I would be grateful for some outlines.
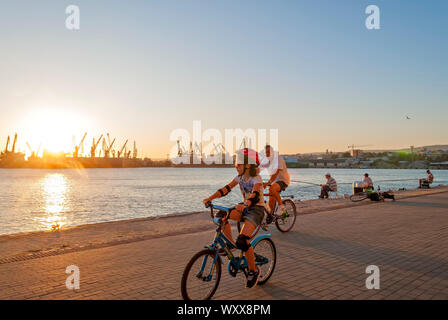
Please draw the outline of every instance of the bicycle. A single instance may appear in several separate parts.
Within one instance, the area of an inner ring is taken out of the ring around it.
[[[364,200],[370,198],[372,193],[373,193],[373,190],[369,188],[366,188],[365,191],[357,193],[354,194],[350,196],[350,200],[353,202],[359,202]],[[378,186],[378,191],[379,201],[385,201],[385,199],[381,192],[380,186]]]
[[[276,201],[273,210],[274,214],[269,212],[265,206],[265,216],[262,223],[255,229],[251,236],[252,239],[258,232],[260,228],[267,231],[267,226],[272,223],[275,222],[277,229],[282,232],[286,232],[290,231],[293,227],[296,221],[297,215],[297,211],[294,202],[290,199],[294,199],[294,195],[287,195],[282,197],[282,201],[285,206],[287,212],[287,216],[279,215],[275,214],[278,211],[279,207]],[[239,220],[237,223],[238,232],[242,231],[241,230],[241,223]],[[269,194],[262,194],[266,197],[272,196]],[[271,217],[270,221],[266,221],[269,216]],[[283,199],[285,198],[291,198],[289,199]]]
[[[238,256],[234,256],[231,250],[236,249],[236,245],[227,238],[222,232],[223,219],[228,219],[231,209],[226,207],[218,206],[209,203],[205,206],[210,209],[211,218],[217,226],[216,233],[213,243],[195,254],[189,261],[184,270],[181,282],[181,289],[182,297],[186,300],[208,300],[212,298],[216,291],[219,285],[222,271],[222,261],[219,252],[220,249],[224,250],[226,256],[229,260],[227,270],[232,277],[236,277],[239,272],[243,272],[246,277],[249,271],[247,261],[242,252]],[[271,234],[264,234],[257,237],[251,241],[251,245],[254,249],[256,265],[260,272],[259,279],[257,285],[262,285],[266,283],[272,275],[276,264],[276,248],[274,243],[271,239]],[[215,215],[213,209],[219,210]]]

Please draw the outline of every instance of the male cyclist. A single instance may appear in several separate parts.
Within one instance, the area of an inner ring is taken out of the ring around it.
[[[269,186],[269,195],[270,193],[268,204],[269,210],[271,214],[267,216],[266,221],[267,224],[272,223],[274,211],[272,213],[276,200],[280,208],[282,215],[286,216],[288,214],[286,209],[281,199],[280,192],[285,190],[290,183],[290,176],[286,166],[285,160],[279,154],[274,152],[273,148],[269,145],[265,145],[265,154],[266,156],[261,166],[262,168],[266,168],[268,170],[270,177],[269,181],[263,184],[263,188]]]
[[[205,204],[215,199],[226,195],[238,184],[242,194],[243,204],[239,204],[232,208],[229,217],[230,219],[238,221],[245,220],[240,233],[235,243],[237,248],[243,251],[248,263],[249,269],[247,278],[246,287],[251,288],[258,282],[259,275],[259,271],[255,264],[255,258],[254,251],[249,241],[253,232],[262,222],[264,215],[264,208],[263,187],[262,178],[260,177],[258,167],[260,163],[258,153],[254,150],[247,148],[236,151],[236,163],[235,167],[238,174],[231,182],[224,187],[218,190],[209,197],[204,199],[203,202]],[[228,221],[223,221],[223,233],[229,240],[233,242],[232,234],[230,225]]]

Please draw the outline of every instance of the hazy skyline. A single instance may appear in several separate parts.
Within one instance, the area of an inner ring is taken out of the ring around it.
[[[87,130],[86,146],[101,134],[109,133],[118,139],[117,146],[128,140],[136,140],[140,155],[158,158],[165,157],[175,143],[168,140],[170,133],[177,128],[192,130],[193,120],[201,120],[204,128],[279,129],[280,153],[312,152],[328,150],[345,151],[348,145],[370,145],[369,149],[387,149],[448,143],[447,119],[448,29],[445,21],[448,5],[446,1],[284,1],[46,1],[32,2],[19,0],[0,3],[0,35],[2,39],[0,54],[0,149],[4,149],[7,136],[18,132],[22,151],[27,140],[35,148],[43,138],[54,149],[71,147],[73,134],[79,140]],[[65,29],[65,8],[71,4],[79,5],[81,15],[81,28],[77,32]],[[381,9],[381,30],[367,30],[365,8],[372,3]]]

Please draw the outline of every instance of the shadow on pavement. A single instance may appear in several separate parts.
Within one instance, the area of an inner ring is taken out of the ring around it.
[[[292,249],[297,250],[298,259],[300,259],[300,246],[308,247],[357,263],[364,265],[368,265],[375,262],[379,265],[390,266],[400,269],[412,272],[423,273],[428,276],[441,278],[448,281],[448,261],[422,254],[417,254],[399,250],[352,242],[294,231],[281,236],[282,246],[288,246]],[[440,268],[444,268],[441,272]]]
[[[297,300],[302,299],[306,300],[310,300],[311,298],[298,293],[296,291],[292,291],[268,282],[265,286],[260,286],[260,289],[274,298],[280,300],[293,300],[291,299]]]
[[[392,202],[393,205],[406,206],[418,207],[433,208],[439,208],[448,209],[448,205],[443,203],[431,202],[423,202],[409,201],[401,200],[393,203]]]

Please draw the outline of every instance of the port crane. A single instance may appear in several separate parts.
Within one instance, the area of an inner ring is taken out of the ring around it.
[[[137,157],[137,152],[136,141],[134,141],[133,150],[133,159],[136,159]]]
[[[123,153],[123,151],[125,148],[127,144],[128,140],[126,140],[126,141],[122,147],[117,153],[117,158],[121,158],[120,157]],[[126,152],[125,155],[126,157]]]
[[[179,157],[182,157],[184,153],[185,155],[187,152],[185,148],[186,147],[181,146],[180,144],[180,140],[177,140],[178,154]]]
[[[10,136],[8,135],[5,149],[4,153],[7,153],[8,151],[8,149],[10,141]]]
[[[105,138],[103,138],[103,146],[104,156],[105,158],[109,158],[111,153],[111,151],[116,139],[114,138],[111,143],[109,134],[107,134],[108,140],[109,143],[107,143]]]
[[[195,157],[195,155],[200,158],[202,157],[202,143],[195,142],[193,147],[193,142],[190,142],[189,153],[190,159],[190,163],[195,163],[194,159]]]
[[[95,154],[97,147],[103,136],[103,134],[101,134],[101,135],[97,141],[95,143],[95,138],[93,138],[93,142],[91,148],[91,157],[94,158],[95,156]]]
[[[33,150],[28,142],[26,142],[26,144],[31,153],[31,154],[30,158],[34,158],[38,157],[39,152],[42,144],[39,144],[39,146],[37,150],[38,151],[35,151]]]
[[[83,143],[86,137],[87,133],[87,131],[83,136],[79,144],[77,145],[75,145],[73,156],[73,158],[77,158],[79,153],[80,148],[81,148],[83,153]]]
[[[252,140],[246,136],[242,139],[240,146],[240,149],[249,147],[249,148],[253,147],[251,146],[252,144]]]
[[[225,147],[221,144],[223,143],[218,143],[217,145],[214,143],[213,142],[214,149],[216,153],[216,155],[221,154],[222,162],[220,163],[225,163],[226,151]]]
[[[15,133],[14,139],[11,152],[13,153],[15,152],[15,148],[17,140],[17,133]]]

